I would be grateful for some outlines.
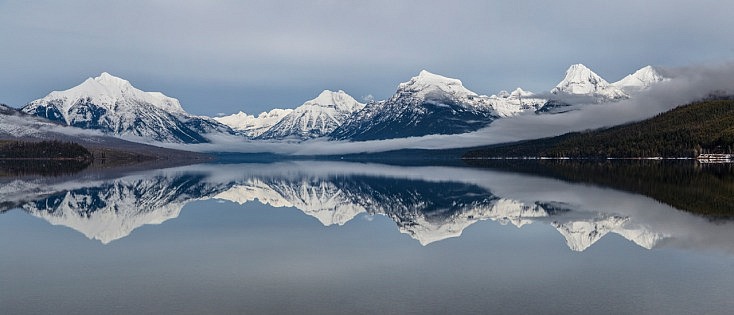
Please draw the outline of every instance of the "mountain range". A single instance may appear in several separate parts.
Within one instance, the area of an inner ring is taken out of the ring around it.
[[[561,202],[545,201],[526,202],[498,196],[486,188],[476,184],[454,180],[436,181],[402,177],[392,177],[380,172],[354,172],[330,175],[286,165],[261,171],[262,166],[239,166],[224,173],[211,174],[205,169],[193,167],[134,174],[106,179],[77,181],[9,179],[0,186],[0,197],[4,202],[2,206],[21,209],[54,225],[67,226],[105,244],[127,236],[134,230],[144,225],[159,224],[179,216],[183,207],[192,201],[211,200],[227,201],[243,205],[255,201],[275,207],[293,207],[316,219],[324,226],[343,225],[361,215],[384,216],[395,222],[398,230],[425,245],[446,239],[460,236],[466,228],[478,222],[488,220],[520,227],[537,222],[551,225],[563,235],[569,248],[575,251],[583,251],[609,233],[616,233],[649,250],[667,236],[649,230],[638,224],[631,217],[576,209],[572,206]],[[334,168],[344,167],[335,163]]]
[[[467,89],[460,80],[449,78],[423,70],[418,75],[399,85],[393,96],[386,100],[362,104],[343,91],[324,90],[315,98],[293,109],[274,109],[256,116],[240,112],[233,115],[211,118],[187,113],[178,100],[157,92],[146,92],[133,87],[130,82],[106,73],[86,80],[77,86],[63,91],[55,91],[22,107],[20,111],[63,125],[85,129],[98,130],[106,134],[149,142],[174,143],[206,143],[218,136],[231,136],[253,141],[305,141],[318,138],[333,140],[357,141],[399,138],[435,134],[454,134],[470,132],[487,126],[495,120],[517,115],[565,112],[570,104],[610,102],[630,98],[636,93],[667,79],[653,67],[645,67],[615,83],[609,83],[584,65],[576,64],[567,70],[564,78],[548,93],[537,94],[518,88],[511,92],[502,91],[495,95],[481,95]]]

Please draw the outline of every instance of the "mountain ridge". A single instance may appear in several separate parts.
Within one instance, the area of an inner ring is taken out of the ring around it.
[[[570,66],[566,72],[564,79],[557,84],[551,91],[551,94],[560,95],[587,95],[597,98],[598,102],[625,99],[630,97],[625,92],[611,84],[590,69],[584,65],[579,63]]]
[[[638,92],[668,79],[653,67],[644,67],[614,83],[609,83],[583,64],[576,64],[569,67],[563,79],[548,93],[538,94],[518,88],[511,92],[503,91],[490,96],[478,94],[464,87],[462,81],[422,70],[408,81],[398,84],[396,91],[389,99],[362,104],[341,90],[336,91],[324,90],[315,98],[293,109],[273,109],[255,116],[242,111],[232,115],[212,118],[187,114],[178,100],[159,92],[145,92],[137,89],[128,81],[105,72],[65,91],[53,91],[43,98],[30,102],[22,108],[23,112],[75,127],[98,130],[118,136],[135,136],[147,141],[177,143],[208,143],[213,135],[230,135],[258,141],[306,141],[317,138],[352,141],[379,140],[439,134],[454,134],[470,132],[487,126],[497,119],[530,113],[540,114],[565,112],[573,109],[574,102],[612,102],[630,97]]]
[[[191,115],[184,111],[177,99],[168,97],[159,92],[145,92],[134,87],[127,81],[104,72],[97,77],[87,79],[79,85],[63,91],[53,91],[43,98],[33,101],[21,108],[23,112],[68,125],[85,129],[94,129],[119,136],[135,136],[154,141],[180,143],[209,143],[206,134],[213,133],[234,134],[231,129],[208,117]]]
[[[281,118],[276,124],[256,138],[259,139],[285,139],[293,137],[302,140],[306,140],[325,136],[329,134],[344,123],[352,114],[364,108],[365,104],[360,103],[345,92],[341,90],[335,92],[328,90],[324,90],[315,98],[306,102]]]
[[[469,132],[484,127],[499,116],[491,106],[488,97],[479,95],[465,88],[460,80],[445,77],[422,70],[418,75],[405,82],[399,84],[396,92],[391,98],[385,101],[369,103],[361,111],[357,112],[344,124],[335,130],[329,137],[335,140],[376,140],[435,134],[445,134]]]
[[[667,78],[654,67],[650,66],[646,66],[633,73],[626,76],[620,80],[613,83],[612,84],[628,94],[633,94],[650,87],[657,83],[669,80],[669,78]]]

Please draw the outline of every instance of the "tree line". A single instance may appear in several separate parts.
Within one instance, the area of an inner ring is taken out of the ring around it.
[[[33,142],[25,141],[6,141],[0,142],[0,159],[68,159],[89,160],[93,159],[92,153],[82,146],[76,143],[70,142],[64,142],[56,140],[50,140],[48,141]]]

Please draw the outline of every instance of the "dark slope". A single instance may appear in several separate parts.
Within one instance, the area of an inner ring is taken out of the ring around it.
[[[474,131],[486,126],[496,118],[490,111],[482,111],[451,100],[417,102],[417,104],[410,104],[413,100],[396,98],[384,103],[377,103],[369,104],[362,111],[355,114],[344,124],[338,128],[329,136],[333,139],[359,141],[378,140],[421,136],[433,134],[456,134]]]

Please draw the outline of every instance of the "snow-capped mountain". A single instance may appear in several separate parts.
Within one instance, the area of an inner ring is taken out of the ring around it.
[[[144,92],[134,87],[127,81],[104,72],[96,78],[89,78],[79,85],[64,91],[54,91],[43,98],[32,102],[21,108],[23,112],[84,129],[94,129],[120,136],[130,135],[161,142],[196,143],[210,142],[205,135],[211,133],[234,133],[229,127],[207,117],[190,115],[184,111],[177,99],[168,97],[158,92]]]
[[[470,132],[482,128],[500,116],[492,107],[488,97],[479,95],[465,88],[460,80],[445,77],[423,70],[409,81],[399,85],[396,93],[386,101],[367,104],[364,108],[353,115],[330,135],[331,139],[348,140],[371,140],[396,138],[434,134],[450,134]]]
[[[532,92],[526,91],[519,87],[512,92],[501,91],[496,95],[489,96],[489,104],[497,113],[501,117],[509,117],[529,111],[535,111],[541,108],[548,100],[537,96]]]
[[[268,112],[264,112],[256,117],[242,112],[227,116],[213,118],[250,138],[254,139],[281,140],[287,139],[306,140],[321,137],[328,135],[342,124],[354,113],[362,109],[365,105],[357,101],[345,92],[340,90],[336,92],[325,90],[314,99],[308,101],[294,109],[274,109]]]
[[[289,113],[273,126],[258,137],[261,139],[282,139],[293,138],[303,140],[325,136],[329,134],[344,123],[352,114],[364,108],[365,104],[360,103],[343,91],[340,90],[336,92],[324,90],[316,98],[306,102]]]
[[[648,88],[655,84],[665,81],[669,79],[662,75],[658,70],[651,66],[646,66],[616,82],[612,83],[612,85],[622,90],[628,94],[632,94]]]
[[[21,207],[30,214],[44,219],[54,225],[63,225],[83,233],[87,238],[98,240],[104,244],[125,237],[137,228],[147,224],[159,224],[177,217],[184,205],[191,201],[219,193],[225,189],[224,185],[206,183],[201,176],[183,175],[168,176],[158,175],[141,177],[124,177],[91,185],[87,184],[71,189],[66,189],[46,195],[41,199],[24,203]],[[41,191],[43,187],[34,186],[26,187],[20,186],[24,189]],[[23,193],[20,191],[13,194]]]
[[[619,88],[609,83],[591,70],[582,64],[573,64],[566,72],[564,79],[557,84],[551,91],[552,94],[574,96],[589,96],[594,98],[599,102],[611,101],[629,98],[627,94]]]
[[[256,116],[247,114],[241,111],[239,113],[227,116],[215,117],[214,119],[223,124],[224,124],[241,133],[248,138],[255,138],[267,131],[276,124],[284,117],[294,111],[291,109],[280,109],[276,108],[269,111],[260,113],[256,118]]]

